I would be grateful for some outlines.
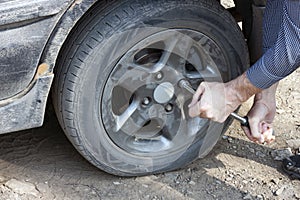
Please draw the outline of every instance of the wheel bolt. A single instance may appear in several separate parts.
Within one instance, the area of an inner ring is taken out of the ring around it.
[[[165,110],[168,112],[170,112],[174,109],[173,108],[172,104],[168,104],[165,106]]]
[[[156,75],[156,79],[159,80],[161,80],[163,78],[163,74],[160,72],[159,71]]]
[[[149,105],[150,103],[150,98],[149,97],[145,97],[142,102],[143,105]]]

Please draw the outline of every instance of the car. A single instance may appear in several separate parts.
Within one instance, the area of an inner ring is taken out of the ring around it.
[[[167,0],[125,0],[100,1],[90,0],[1,0],[0,5],[0,39],[1,43],[0,58],[0,130],[1,134],[42,126],[45,114],[46,102],[51,98],[59,122],[67,137],[82,156],[98,168],[112,174],[123,176],[138,176],[164,172],[181,168],[196,159],[207,155],[230,124],[230,119],[221,124],[203,118],[190,118],[187,111],[192,95],[178,84],[180,80],[187,80],[195,90],[202,81],[229,81],[244,72],[261,54],[261,25],[265,1],[235,0],[236,6],[226,10],[219,1],[209,0]],[[243,21],[243,32],[237,23]]]

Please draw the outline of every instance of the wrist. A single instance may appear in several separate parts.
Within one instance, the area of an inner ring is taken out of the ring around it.
[[[240,104],[246,101],[252,96],[261,92],[263,91],[261,89],[254,86],[249,80],[246,75],[246,73],[245,73],[243,74],[237,78],[231,81],[226,85],[230,93],[229,95],[231,96]]]
[[[267,107],[269,111],[276,109],[276,98],[275,98],[277,86],[278,86],[278,83],[275,84],[269,88],[262,91],[255,95],[254,102],[256,104],[260,103],[265,105],[265,107]]]
[[[271,86],[271,87],[264,90],[263,90],[257,94],[256,93],[255,100],[268,100],[266,101],[270,100],[275,99],[276,92],[278,84],[278,83],[275,84]]]

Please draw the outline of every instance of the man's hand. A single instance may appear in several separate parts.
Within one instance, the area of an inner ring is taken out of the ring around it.
[[[231,112],[236,109],[240,102],[233,102],[229,101],[230,97],[226,96],[229,94],[225,90],[225,83],[210,82],[210,83],[206,82],[202,82],[194,95],[192,101],[189,106],[189,115],[192,117],[196,117],[207,118],[219,122],[224,122]]]
[[[247,137],[252,141],[260,144],[265,142],[269,143],[273,141],[275,139],[272,135],[273,131],[272,125],[273,117],[270,116],[272,115],[269,110],[269,109],[265,104],[259,103],[254,103],[253,107],[252,108],[248,114],[248,117],[251,131],[246,127],[242,127]]]
[[[259,143],[270,143],[275,140],[275,136],[273,136],[273,130],[272,125],[271,125],[274,119],[276,111],[276,102],[275,97],[276,89],[278,84],[276,84],[271,87],[259,93],[255,96],[253,105],[247,116],[248,116],[251,131],[247,127],[243,127],[243,129],[248,138],[252,141]]]
[[[193,97],[193,99],[189,106],[189,114],[192,118],[198,116],[203,118],[207,118],[221,123],[225,121],[231,112],[235,111],[240,104],[247,100],[253,95],[261,91],[261,90],[252,85],[249,81],[245,73],[237,78],[227,83],[211,83],[203,82],[201,83]]]

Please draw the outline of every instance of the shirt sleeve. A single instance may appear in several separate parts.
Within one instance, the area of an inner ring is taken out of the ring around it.
[[[276,37],[272,45],[264,54],[252,67],[248,69],[246,73],[248,78],[253,85],[261,89],[265,89],[271,86],[275,83],[284,78],[297,69],[300,65],[300,1],[298,0],[284,0],[280,26],[278,34],[275,33]]]

